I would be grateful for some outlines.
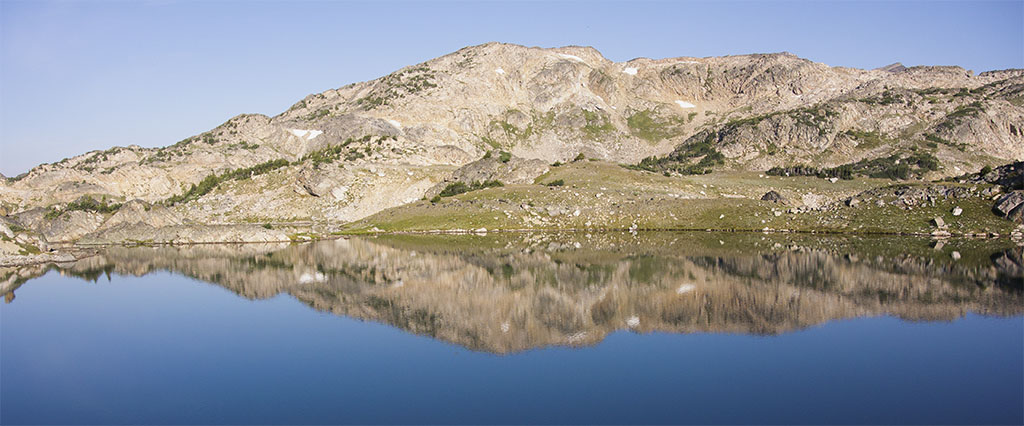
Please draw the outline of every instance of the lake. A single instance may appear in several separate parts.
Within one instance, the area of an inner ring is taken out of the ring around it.
[[[932,240],[916,238],[765,234],[671,233],[560,233],[471,236],[395,236],[340,239],[300,244],[201,245],[185,247],[113,247],[72,264],[0,269],[5,302],[0,311],[0,424],[195,423],[903,423],[1021,424],[1024,420],[1024,250],[1005,240]]]

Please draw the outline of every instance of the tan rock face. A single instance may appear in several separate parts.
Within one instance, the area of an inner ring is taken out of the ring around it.
[[[139,200],[133,200],[125,204],[115,213],[101,225],[99,229],[107,229],[124,224],[125,225],[131,225],[143,223],[155,227],[178,225],[182,223],[181,219],[172,211],[161,205],[155,205]]]
[[[77,242],[81,245],[95,245],[120,244],[142,242],[160,244],[190,244],[259,242],[282,242],[289,241],[288,234],[280,230],[268,229],[255,225],[223,225],[201,226],[172,225],[159,227],[154,227],[144,223],[137,223],[131,224],[123,223],[85,236]]]
[[[424,196],[428,198],[438,194],[448,185],[455,182],[461,182],[469,185],[475,182],[498,181],[504,184],[519,184],[532,183],[539,176],[549,170],[548,164],[536,159],[528,160],[513,156],[506,161],[502,161],[498,155],[493,155],[468,164],[452,172],[451,176],[428,190]]]
[[[491,43],[463,49],[373,80],[310,95],[279,116],[240,115],[211,130],[164,148],[119,147],[85,154],[33,169],[27,175],[0,183],[0,204],[13,213],[68,202],[87,194],[153,203],[181,193],[210,175],[281,159],[294,163],[244,181],[233,181],[174,210],[181,218],[227,224],[261,218],[351,220],[420,198],[458,168],[481,158],[487,151],[502,150],[545,164],[569,160],[578,154],[631,164],[651,155],[665,155],[680,145],[708,141],[728,158],[724,167],[763,170],[773,166],[801,163],[829,166],[887,155],[912,147],[934,153],[945,165],[938,174],[955,175],[984,164],[1024,159],[1024,72],[1010,70],[973,75],[959,67],[894,67],[883,70],[862,70],[827,66],[786,54],[750,55],[703,58],[637,59],[622,63],[610,62],[594,49],[582,47],[546,49]]]
[[[69,211],[54,219],[45,219],[42,225],[38,228],[40,232],[48,241],[59,242],[69,242],[74,241],[88,234],[97,230],[103,223],[105,218],[102,214],[92,212],[78,211]]]

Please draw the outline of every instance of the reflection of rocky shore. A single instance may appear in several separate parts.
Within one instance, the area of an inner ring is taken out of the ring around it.
[[[924,255],[842,254],[831,241],[820,241],[811,249],[785,241],[762,240],[734,242],[696,240],[680,234],[667,234],[642,240],[626,235],[601,235],[588,238],[579,234],[522,236],[476,237],[403,237],[339,240],[299,245],[259,245],[138,248],[115,248],[62,269],[62,273],[93,279],[106,273],[140,275],[159,270],[168,270],[220,285],[244,297],[257,299],[287,293],[318,310],[380,322],[478,350],[503,353],[550,345],[583,345],[596,343],[615,330],[776,334],[843,318],[891,314],[909,320],[951,320],[970,312],[1002,316],[1023,314],[1021,248],[1003,248],[990,253],[965,247],[957,262],[920,240],[857,240],[853,246],[909,244],[893,251]],[[0,272],[2,290],[9,294],[29,276],[45,273],[45,269]]]

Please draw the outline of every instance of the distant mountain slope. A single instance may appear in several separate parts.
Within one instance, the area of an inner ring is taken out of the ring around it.
[[[616,64],[589,47],[538,48],[492,43],[471,47],[367,81],[310,95],[274,118],[256,114],[240,115],[209,131],[164,148],[117,147],[39,166],[0,185],[0,205],[10,213],[66,203],[87,195],[118,200],[167,201],[190,220],[203,223],[259,222],[269,220],[349,221],[417,199],[457,169],[495,149],[546,162],[565,161],[579,154],[632,165],[648,157],[651,168],[682,174],[722,168],[758,170],[800,164],[832,167],[870,159],[929,155],[938,163],[937,170],[924,170],[931,177],[963,174],[986,165],[1024,159],[1024,69],[973,74],[959,67],[887,67],[875,71],[832,67],[783,53],[702,58],[636,59]]]

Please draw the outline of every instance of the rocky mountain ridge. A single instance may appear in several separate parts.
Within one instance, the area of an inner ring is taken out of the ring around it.
[[[667,173],[691,173],[712,170],[759,170],[796,164],[835,166],[890,156],[897,162],[911,155],[933,157],[938,168],[926,171],[929,177],[951,176],[1024,157],[1024,70],[991,71],[975,75],[959,67],[889,67],[877,70],[831,67],[784,53],[701,58],[639,59],[613,63],[591,47],[533,48],[495,42],[463,49],[373,80],[310,95],[275,117],[253,114],[237,115],[216,128],[164,148],[117,147],[38,166],[26,174],[0,182],[0,210],[6,214],[38,215],[56,211],[84,196],[124,202],[136,199],[166,205],[187,223],[228,225],[273,222],[347,222],[420,199],[456,176],[456,171],[494,151],[545,163],[570,160],[578,155],[632,165],[650,156]],[[105,217],[94,218],[82,228],[87,234],[101,227]]]

